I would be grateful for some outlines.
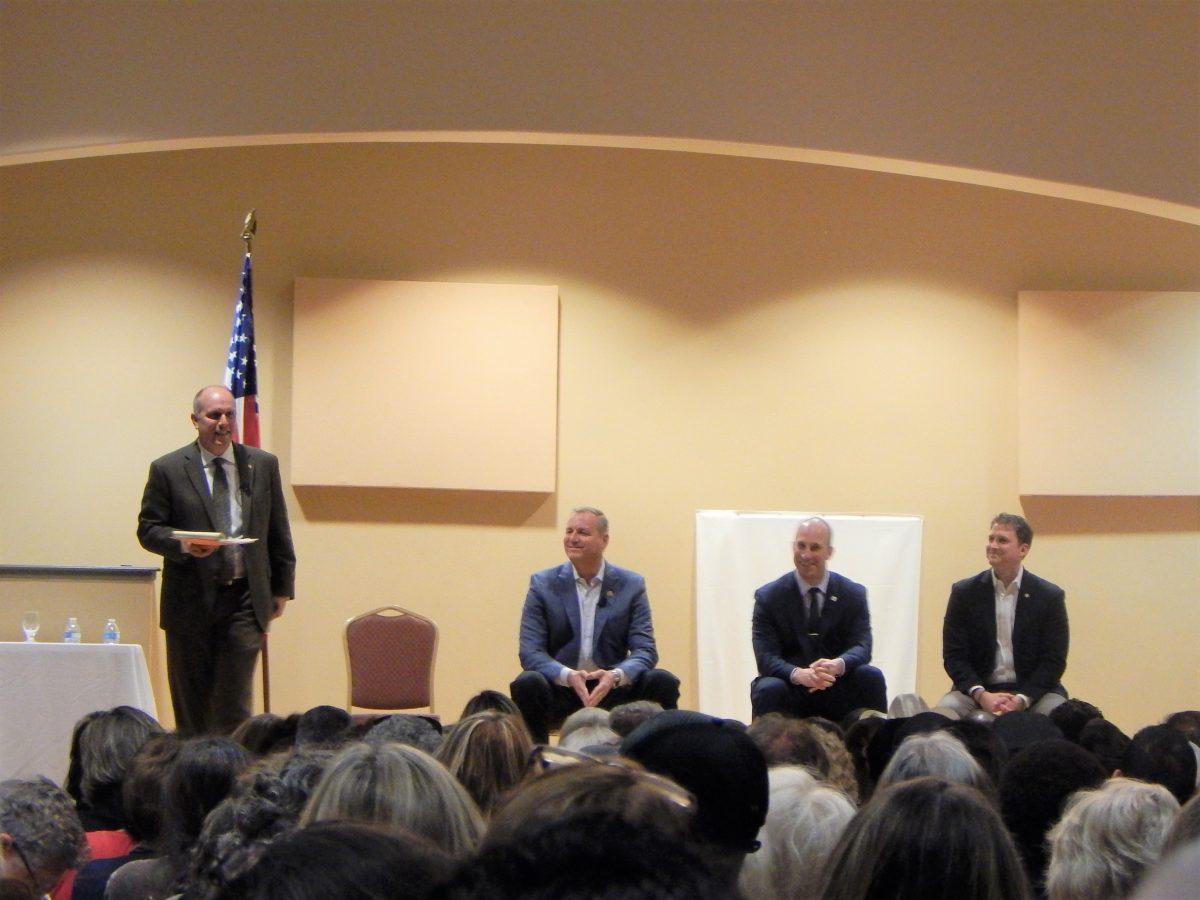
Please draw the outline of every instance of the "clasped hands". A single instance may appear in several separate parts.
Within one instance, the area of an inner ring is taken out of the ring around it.
[[[567,682],[581,701],[585,707],[597,707],[616,685],[617,676],[612,670],[597,669],[592,671],[572,670],[567,677]],[[589,692],[587,682],[596,682]]]
[[[984,690],[976,693],[976,701],[980,708],[992,714],[997,716],[1010,712],[1021,711],[1027,708],[1024,701],[1019,695],[1002,691],[994,692]]]
[[[824,658],[813,661],[808,668],[795,668],[790,677],[791,682],[796,685],[806,687],[810,693],[826,689],[832,686],[845,671],[845,662],[841,659],[829,659]]]

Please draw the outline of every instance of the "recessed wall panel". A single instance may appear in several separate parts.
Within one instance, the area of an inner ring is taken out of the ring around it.
[[[1018,299],[1020,491],[1026,495],[1200,495],[1200,293],[1064,292],[1022,292]]]
[[[296,485],[334,485],[539,492],[555,490],[558,356],[558,292],[555,286],[449,283],[297,278],[295,286],[291,477]]]

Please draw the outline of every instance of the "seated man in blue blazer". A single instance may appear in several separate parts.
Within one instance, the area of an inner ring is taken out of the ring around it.
[[[568,562],[532,575],[520,623],[519,653],[523,671],[509,688],[536,742],[547,743],[549,727],[559,724],[567,714],[585,706],[607,708],[638,699],[654,700],[666,708],[677,708],[680,681],[671,673],[655,667],[658,659],[644,579],[638,574],[606,562],[603,555],[609,541],[608,520],[600,510],[589,507],[574,508],[566,526],[563,540]]]
[[[881,670],[868,664],[873,646],[866,588],[826,568],[833,551],[831,526],[823,519],[815,516],[800,523],[792,546],[795,569],[756,591],[752,623],[752,638],[759,675],[751,685],[752,714],[755,718],[774,711],[801,717],[821,716],[838,722],[853,710],[864,708],[886,711],[886,684]]]
[[[1069,632],[1064,590],[1022,568],[1033,539],[1032,527],[1021,515],[1001,513],[991,521],[986,551],[990,569],[953,584],[943,625],[943,665],[953,681],[953,689],[940,700],[936,710],[957,719],[980,709],[993,715],[1027,709],[1046,714],[1067,699],[1061,681],[1066,666]]]

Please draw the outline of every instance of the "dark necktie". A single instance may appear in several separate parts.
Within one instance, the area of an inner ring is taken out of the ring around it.
[[[806,618],[806,631],[811,634],[817,633],[820,616],[820,590],[816,587],[811,587],[808,592],[808,600]]]
[[[229,485],[224,466],[226,461],[219,457],[214,457],[213,461],[212,494],[216,527],[223,535],[228,536],[231,530],[230,500]]]
[[[226,459],[214,456],[213,462],[212,497],[216,528],[226,537],[232,531],[229,484],[225,470]],[[218,579],[222,584],[232,581],[234,565],[229,547],[220,547],[217,551],[219,568]]]

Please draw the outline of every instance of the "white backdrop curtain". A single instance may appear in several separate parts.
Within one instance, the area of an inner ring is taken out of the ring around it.
[[[699,708],[708,714],[750,721],[749,686],[757,672],[750,640],[754,590],[793,568],[791,544],[798,523],[813,514],[797,512],[745,512],[726,510],[699,510],[696,515],[696,595]],[[834,529],[833,554],[829,568],[867,586],[874,642],[873,663],[884,672],[890,698],[916,690],[917,632],[923,521],[916,516],[824,516]]]

